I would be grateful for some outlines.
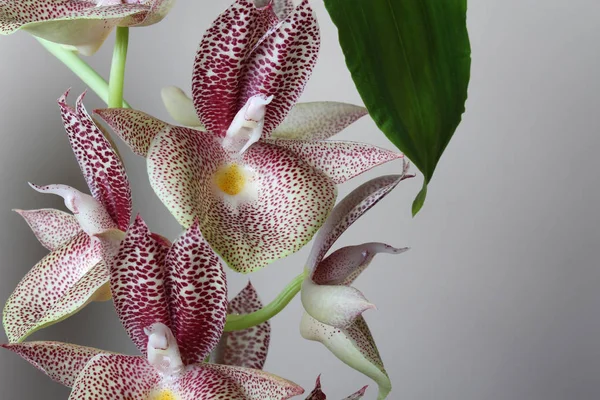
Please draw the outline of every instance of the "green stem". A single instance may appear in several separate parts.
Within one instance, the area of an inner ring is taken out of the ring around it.
[[[306,275],[303,273],[294,278],[280,294],[276,299],[258,311],[249,314],[237,315],[228,315],[224,330],[227,331],[234,331],[243,330],[257,325],[269,320],[283,310],[287,305],[296,295],[300,291],[302,283]]]
[[[43,47],[64,64],[77,76],[95,93],[106,103],[108,104],[109,93],[108,84],[104,78],[100,75],[74,52],[66,49],[61,45],[36,37]],[[130,108],[129,104],[124,101],[123,103],[125,107]]]
[[[117,27],[116,32],[116,37],[110,74],[109,87],[109,93],[108,104],[109,108],[119,108],[123,107],[123,102],[124,80],[129,38],[129,27]]]

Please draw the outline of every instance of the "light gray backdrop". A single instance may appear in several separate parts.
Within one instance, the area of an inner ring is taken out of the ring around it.
[[[402,256],[380,255],[356,285],[379,307],[366,315],[395,388],[390,399],[515,400],[597,400],[600,396],[600,304],[598,159],[599,137],[600,6],[593,0],[471,0],[468,17],[473,51],[472,78],[466,116],[439,165],[424,210],[414,220],[410,215],[410,204],[421,185],[421,177],[405,183],[351,228],[338,244],[383,241],[413,249]],[[85,87],[25,33],[0,38],[0,136],[0,302],[4,302],[23,275],[47,253],[12,208],[64,207],[57,197],[34,193],[25,182],[72,184],[82,190],[86,188],[62,128],[55,100],[69,86],[76,96]],[[192,64],[197,44],[206,28],[228,2],[181,0],[162,24],[132,31],[125,97],[140,110],[168,119],[158,94],[162,86],[174,84],[189,90]],[[319,372],[329,399],[341,399],[366,383],[371,385],[367,399],[375,399],[375,385],[362,375],[346,367],[318,343],[303,340],[297,331],[302,309],[298,298],[273,321],[273,340],[266,369],[293,380],[310,390]],[[91,305],[78,315],[30,338],[59,340],[130,353],[136,352],[108,303]],[[312,1],[322,26],[322,54],[302,101],[334,100],[360,103],[336,41],[336,31],[319,0]],[[0,399],[66,399],[70,391],[52,382],[14,354],[0,352]],[[154,229],[173,239],[180,229],[149,187],[144,162],[119,143],[132,181],[135,207]],[[307,249],[250,276],[264,301],[270,301],[303,266]],[[393,148],[367,116],[338,137]],[[399,163],[374,170],[340,187],[340,197],[368,178],[398,171]],[[108,71],[111,39],[90,62],[104,74]],[[231,295],[243,287],[248,277],[230,273]],[[89,110],[103,105],[94,94],[85,99]]]

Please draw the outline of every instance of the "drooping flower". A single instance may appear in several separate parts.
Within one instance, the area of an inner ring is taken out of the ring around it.
[[[128,27],[133,26],[146,26],[154,24],[162,20],[173,6],[175,0],[0,0],[0,34],[7,35],[22,29],[38,37],[57,43],[74,47],[84,55],[90,55],[96,52],[110,33],[112,29],[118,26]]]
[[[303,389],[291,382],[259,370],[247,368],[204,363],[205,358],[218,342],[223,331],[227,310],[227,292],[224,270],[218,258],[204,239],[197,224],[193,224],[172,246],[156,238],[141,219],[137,218],[122,243],[110,271],[111,288],[117,313],[129,335],[144,356],[128,356],[63,343],[37,342],[2,346],[17,353],[56,380],[73,388],[69,400],[120,400],[211,399],[222,398],[244,400],[285,399],[303,393]]]
[[[64,319],[78,311],[91,301],[111,299],[108,287],[108,270],[104,259],[111,248],[102,245],[95,235],[127,229],[131,213],[131,193],[125,170],[118,156],[106,138],[88,115],[82,103],[83,95],[78,100],[75,108],[67,106],[65,93],[58,101],[69,141],[88,185],[91,196],[65,185],[31,186],[39,192],[57,194],[64,198],[66,207],[74,214],[70,214],[54,209],[26,210],[15,210],[26,220],[41,243],[51,251],[24,277],[6,303],[3,313],[3,324],[9,342],[22,341],[33,332]]]
[[[300,328],[302,336],[307,339],[321,342],[337,357],[346,364],[372,378],[379,386],[379,399],[384,399],[391,390],[391,383],[367,324],[361,314],[366,310],[374,307],[361,292],[351,286],[354,281],[368,266],[377,253],[401,254],[408,248],[397,248],[381,243],[367,243],[360,245],[340,248],[325,258],[328,251],[343,232],[361,216],[395,188],[401,181],[411,176],[406,173],[407,166],[403,174],[376,178],[362,185],[347,196],[335,207],[328,219],[317,235],[307,263],[308,274],[303,283],[301,293],[302,302],[305,309]]]
[[[270,340],[271,329],[269,320],[260,324],[240,331],[224,332],[218,344],[211,355],[211,362],[220,364],[258,369],[263,369],[267,356]],[[228,314],[248,314],[260,310],[263,306],[252,284],[248,282],[248,285],[229,302],[228,310]]]
[[[321,387],[320,374],[317,378],[314,390],[310,393],[306,400],[326,400],[327,396],[323,392]],[[364,386],[363,388],[351,395],[342,400],[358,400],[362,398],[366,392],[367,386]]]
[[[318,25],[307,0],[280,22],[269,5],[258,9],[252,0],[238,0],[217,19],[205,34],[197,53],[192,84],[194,108],[207,132],[170,125],[138,111],[126,109],[108,109],[96,111],[136,153],[146,157],[151,185],[159,197],[180,223],[187,227],[196,219],[206,239],[231,268],[241,272],[251,272],[298,250],[309,241],[323,223],[334,204],[336,196],[336,183],[341,183],[379,164],[399,158],[400,154],[361,143],[314,140],[315,129],[308,129],[295,140],[276,139],[271,134],[282,122],[300,95],[315,63],[319,46]],[[319,122],[319,127],[328,132],[337,131],[361,113]]]

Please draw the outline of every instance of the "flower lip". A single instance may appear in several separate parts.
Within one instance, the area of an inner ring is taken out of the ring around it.
[[[246,183],[246,175],[242,168],[237,164],[233,163],[222,167],[215,173],[215,181],[218,188],[225,193],[232,196],[239,194],[243,190]]]

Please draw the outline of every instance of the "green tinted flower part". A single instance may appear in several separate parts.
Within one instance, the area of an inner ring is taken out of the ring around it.
[[[174,5],[175,0],[45,0],[0,0],[0,34],[8,35],[22,29],[27,31],[35,36],[57,43],[74,47],[84,55],[90,55],[96,52],[113,29],[118,26],[127,27],[151,25],[162,20]]]
[[[30,186],[40,192],[62,196],[71,214],[52,209],[30,210],[16,210],[29,225],[40,242],[51,251],[21,281],[6,303],[3,314],[4,329],[10,342],[20,342],[35,331],[63,320],[77,312],[91,301],[109,300],[107,260],[115,250],[114,246],[105,245],[95,236],[110,233],[118,242],[120,229],[126,229],[131,215],[131,197],[128,179],[121,161],[109,142],[87,114],[82,102],[83,96],[79,98],[75,108],[67,105],[66,94],[59,99],[63,122],[72,148],[89,188],[91,195],[65,185]]]
[[[324,400],[327,398],[323,391],[321,387],[320,374],[316,381],[315,387],[306,399],[307,400]],[[363,388],[351,395],[342,400],[358,400],[362,398],[366,392],[367,386],[364,386]]]

